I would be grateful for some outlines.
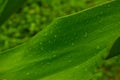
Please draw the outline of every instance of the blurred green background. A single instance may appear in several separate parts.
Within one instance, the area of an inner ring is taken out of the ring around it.
[[[15,13],[10,18],[5,24],[0,27],[0,51],[3,51],[10,48],[15,47],[15,46],[24,42],[28,40],[37,33],[47,27],[55,18],[63,16],[80,11],[87,8],[92,7],[110,0],[26,0],[26,3]],[[120,62],[119,58],[114,58],[114,59],[107,61],[103,64],[103,65],[98,71],[93,80],[120,80]]]

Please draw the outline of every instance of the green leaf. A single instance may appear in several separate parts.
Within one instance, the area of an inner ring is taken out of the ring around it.
[[[111,48],[109,52],[109,54],[106,59],[108,59],[114,56],[118,56],[120,53],[120,36],[115,42]]]
[[[24,2],[24,0],[0,0],[0,27],[10,16],[11,15],[19,8],[20,8],[20,7]]]
[[[8,1],[9,0],[2,1],[4,0],[1,0],[0,3],[0,13],[2,13]]]
[[[74,14],[56,19],[54,22],[45,29],[32,38],[31,40],[17,47],[4,52],[0,54],[0,79],[3,80],[5,79],[10,80],[88,80],[92,78],[95,71],[102,63],[110,51],[111,48],[119,37],[120,33],[120,4],[119,6],[120,1],[112,1],[96,7]],[[114,56],[113,53],[112,56]]]

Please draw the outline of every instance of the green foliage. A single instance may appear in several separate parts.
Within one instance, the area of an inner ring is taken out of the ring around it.
[[[93,6],[97,4],[99,4],[107,0],[22,0],[27,2],[18,10],[17,11],[4,25],[0,27],[0,52],[2,49],[2,51],[15,46],[26,41],[36,34],[37,33],[42,30],[49,24],[57,17],[63,16],[69,14],[74,13],[89,7]],[[8,1],[6,0],[0,0],[1,2],[4,1]],[[13,8],[12,10],[12,14],[14,12]],[[15,5],[10,4],[13,6]],[[12,0],[8,0],[10,1]],[[9,13],[8,11],[7,13]]]
[[[120,32],[119,23],[120,17],[119,12],[120,14],[120,9],[119,5],[120,1],[113,1],[97,7],[75,14],[63,17],[57,19],[50,25],[45,29],[39,33],[29,41],[17,47],[7,51],[0,54],[0,64],[1,62],[0,71],[0,77],[1,79],[14,80],[34,80],[32,79],[39,80],[78,80],[82,79],[83,80],[87,80],[91,79],[92,76],[95,71],[103,61],[104,59],[108,54],[113,44],[113,51],[114,50],[116,49],[114,47],[118,47],[119,46],[114,46],[115,41],[120,38],[119,37]],[[116,56],[112,52],[109,57],[111,57]],[[117,55],[119,54],[118,52]]]
[[[24,3],[24,0],[18,0],[20,1],[16,0],[11,0],[13,1],[9,0],[1,0],[0,3],[0,33],[1,31],[0,38],[1,36],[0,43],[0,50],[3,50],[4,48],[8,48],[9,44],[12,44],[5,40],[9,40],[9,37],[11,37],[11,34],[8,33],[10,33],[16,30],[11,29],[13,30],[10,30],[9,28],[9,24],[11,21],[7,22],[9,23],[7,24],[3,26],[1,26],[10,16],[12,14]],[[13,24],[15,23],[13,22],[12,22]],[[14,39],[13,40],[14,42]]]
[[[8,0],[1,0],[0,3],[1,4],[0,7],[0,25],[2,25],[6,19],[8,19],[9,16],[15,11],[17,10],[15,9],[17,9],[23,4],[24,0],[16,1],[18,0],[12,0],[14,1]]]

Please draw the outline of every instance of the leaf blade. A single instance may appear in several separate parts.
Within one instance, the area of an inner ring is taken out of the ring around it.
[[[100,63],[104,60],[103,57],[108,53],[110,46],[108,45],[112,45],[119,36],[120,31],[119,24],[120,17],[119,13],[120,9],[118,1],[113,1],[113,2],[94,8],[88,10],[84,12],[61,18],[60,18],[56,20],[49,26],[44,30],[31,39],[30,41],[10,51],[0,54],[0,64],[1,62],[0,71],[0,76],[1,78],[5,78],[9,80],[27,80],[25,79],[34,80],[32,79],[39,80],[52,80],[50,79],[57,80],[77,80],[79,79],[88,80],[88,78],[91,78],[92,74],[94,71],[93,67],[97,68]],[[84,69],[84,65],[88,69],[86,70]],[[114,8],[114,12],[112,11]],[[82,74],[85,73],[86,75]]]

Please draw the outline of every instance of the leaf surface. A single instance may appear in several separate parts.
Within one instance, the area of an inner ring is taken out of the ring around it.
[[[56,19],[54,22],[45,29],[32,38],[31,40],[17,47],[4,52],[0,54],[0,79],[5,80],[3,79],[12,80],[88,80],[92,78],[95,71],[102,63],[107,56],[115,42],[119,37],[120,33],[120,4],[119,6],[120,1],[118,0],[119,1],[115,1],[109,2],[104,4],[84,11],[74,14]],[[113,53],[112,56],[113,56],[117,55]]]

